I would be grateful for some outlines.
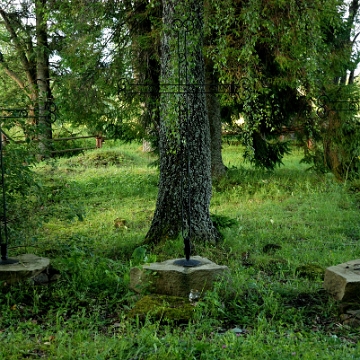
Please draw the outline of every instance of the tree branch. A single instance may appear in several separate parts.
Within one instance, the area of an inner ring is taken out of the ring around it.
[[[6,74],[20,87],[25,93],[29,98],[30,96],[26,89],[26,85],[24,83],[16,73],[10,69],[8,67],[3,61],[2,64],[2,65]]]
[[[32,93],[36,91],[35,85],[36,81],[32,73],[32,67],[27,57],[26,56],[24,48],[23,48],[14,28],[12,25],[12,22],[7,12],[4,11],[3,8],[0,8],[0,14],[4,21],[5,26],[10,35],[11,39],[15,46],[18,55],[23,66],[25,70],[26,76]],[[27,96],[31,95],[27,92],[25,90],[25,86],[18,76],[5,65],[5,71],[9,77],[15,81],[19,86],[23,90],[26,92]]]
[[[357,38],[360,34],[360,32],[358,32],[354,37],[354,39],[352,41],[352,47],[355,43]]]

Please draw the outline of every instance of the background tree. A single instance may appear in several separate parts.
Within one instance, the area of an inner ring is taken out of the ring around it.
[[[56,78],[54,90],[56,96],[59,122],[67,124],[63,127],[70,130],[71,126],[85,126],[91,134],[100,134],[115,138],[130,140],[141,137],[143,132],[142,128],[136,119],[140,116],[141,110],[138,103],[125,90],[126,81],[131,82],[132,76],[131,47],[131,37],[126,23],[127,9],[123,1],[114,0],[105,2],[101,1],[90,2],[82,0],[58,2],[53,16],[54,50],[59,60],[53,65]]]
[[[162,5],[160,0],[152,1],[138,0],[133,2],[129,1],[125,1],[126,11],[126,23],[129,29],[131,40],[131,59],[133,75],[134,96],[137,88],[140,92],[136,98],[142,111],[139,118],[144,129],[144,138],[151,141],[151,147],[157,152],[158,148],[160,121],[160,113],[159,109],[160,99],[160,47],[161,21]]]
[[[279,136],[285,127],[298,130],[298,138],[302,140],[309,159],[315,160],[315,156],[309,154],[307,147],[309,139],[321,138],[324,119],[316,115],[317,110],[321,105],[318,100],[323,93],[330,77],[334,78],[335,56],[331,49],[335,43],[334,39],[330,40],[325,36],[330,26],[334,34],[339,33],[343,24],[340,8],[343,2],[337,1],[322,2],[318,1],[290,1],[285,3],[277,0],[265,1],[246,1],[226,0],[209,5],[211,15],[209,24],[217,34],[208,52],[220,74],[221,82],[237,82],[237,89],[240,95],[232,106],[238,109],[246,119],[243,127],[242,140],[246,147],[245,157],[255,165],[272,169],[281,162],[282,157],[288,150],[288,143],[279,141]],[[344,51],[337,51],[337,61],[344,61]]]
[[[219,75],[214,68],[214,63],[209,59],[205,62],[206,96],[206,101],[210,133],[211,168],[212,178],[217,180],[226,174],[227,168],[223,163],[222,154],[222,131],[221,106],[218,91],[220,83],[219,82]]]
[[[33,124],[36,125],[36,129],[32,129],[34,137],[40,140],[39,144],[40,155],[46,155],[51,149],[51,139],[52,135],[50,118],[48,113],[52,99],[50,84],[49,60],[50,54],[47,37],[48,28],[47,27],[47,2],[44,0],[34,2],[30,1],[25,1],[16,6],[0,7],[0,15],[2,19],[2,39],[3,56],[1,63],[3,72],[13,80],[24,93],[28,99],[29,115],[33,120]],[[26,133],[30,129],[24,129]]]
[[[52,146],[51,142],[52,136],[52,121],[50,113],[53,101],[52,97],[52,93],[50,85],[50,68],[49,64],[50,50],[48,42],[48,30],[47,19],[48,13],[47,4],[47,0],[36,0],[35,3],[36,27],[36,37],[37,41],[36,48],[36,60],[37,64],[36,69],[37,80],[38,101],[37,124],[39,129],[38,134],[40,153],[42,155],[49,156],[48,152],[51,150]]]
[[[355,71],[360,61],[359,54],[356,44],[356,40],[360,33],[358,27],[359,8],[360,4],[359,0],[353,0],[339,7],[337,14],[342,20],[337,27],[323,22],[322,26],[329,49],[327,55],[331,60],[331,69],[327,83],[323,87],[324,94],[323,98],[325,110],[324,125],[321,129],[322,136],[320,144],[323,155],[322,159],[317,158],[317,163],[321,163],[335,175],[338,180],[343,180],[349,177],[356,176],[360,165],[358,157],[360,149],[360,135],[357,117],[359,98],[359,85],[355,83]]]

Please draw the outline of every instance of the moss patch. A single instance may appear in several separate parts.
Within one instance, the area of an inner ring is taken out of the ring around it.
[[[253,258],[254,263],[254,267],[260,269],[258,270],[264,271],[268,273],[274,273],[288,265],[288,261],[281,257],[275,256],[261,255],[257,256]]]
[[[192,318],[194,311],[194,307],[190,304],[188,299],[178,297],[162,295],[147,295],[138,301],[128,315],[129,318],[134,318],[138,316],[140,320],[145,320],[146,316],[149,315],[155,319],[165,322],[187,323]]]
[[[295,273],[300,277],[304,277],[309,279],[324,278],[324,274],[325,272],[324,268],[316,264],[305,264],[307,265],[302,265],[296,268]]]

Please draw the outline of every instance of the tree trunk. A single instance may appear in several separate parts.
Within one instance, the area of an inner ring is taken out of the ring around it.
[[[206,102],[208,113],[210,131],[211,145],[211,171],[213,179],[219,178],[225,175],[227,168],[223,163],[222,154],[222,125],[220,111],[220,105],[218,97],[216,91],[218,83],[218,78],[214,72],[212,64],[207,60],[205,70],[206,68]]]
[[[51,142],[52,135],[51,124],[49,114],[50,106],[49,102],[51,98],[49,68],[49,51],[47,37],[47,26],[45,16],[46,0],[35,0],[36,24],[36,46],[37,54],[34,50],[33,35],[32,31],[24,27],[19,19],[7,13],[4,8],[0,7],[0,14],[7,32],[8,33],[22,67],[23,74],[11,70],[5,60],[1,58],[1,64],[4,69],[6,74],[14,81],[30,100],[29,113],[28,115],[31,120],[24,129],[25,138],[33,140],[38,139],[41,141],[39,146],[41,157]]]
[[[338,113],[334,111],[330,111],[328,117],[328,121],[326,130],[323,138],[324,158],[325,165],[335,176],[337,180],[341,181],[344,177],[344,162],[347,160],[342,148],[339,144],[339,137],[341,137],[341,120]]]
[[[211,196],[211,174],[210,135],[205,96],[205,84],[204,65],[202,53],[202,4],[196,0],[164,0],[163,5],[163,11],[164,31],[162,39],[161,58],[161,73],[162,87],[160,113],[160,139],[159,143],[160,157],[160,176],[158,197],[153,220],[145,241],[153,244],[165,239],[174,239],[182,233],[193,241],[209,241],[214,243],[219,238],[219,234],[211,221],[209,209]]]
[[[49,59],[49,51],[47,35],[47,25],[45,15],[46,0],[38,0],[35,2],[36,8],[36,24],[37,46],[37,75],[38,97],[38,123],[39,157],[49,157],[52,146],[52,131],[50,114],[51,100],[52,96],[50,86]]]
[[[160,116],[159,112],[160,94],[160,73],[159,52],[160,32],[153,23],[153,18],[161,17],[161,6],[158,4],[150,8],[148,0],[136,0],[134,1],[126,1],[125,5],[129,15],[127,19],[132,45],[132,64],[136,81],[145,92],[141,94],[141,104],[143,112],[141,119],[145,132],[153,136],[150,136],[152,149],[157,148],[158,146]]]

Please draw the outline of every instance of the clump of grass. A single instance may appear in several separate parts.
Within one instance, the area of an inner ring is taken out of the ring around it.
[[[132,162],[132,157],[128,156],[118,151],[112,149],[110,150],[91,152],[87,152],[83,154],[76,157],[73,157],[65,161],[64,160],[64,164],[71,166],[91,167],[114,166],[123,166],[124,164],[128,164]]]

